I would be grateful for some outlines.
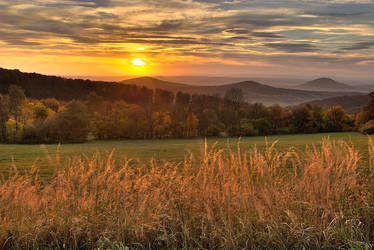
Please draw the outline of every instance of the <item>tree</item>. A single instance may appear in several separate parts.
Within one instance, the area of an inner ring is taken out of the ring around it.
[[[188,93],[184,93],[180,91],[178,91],[176,95],[176,104],[178,105],[182,105],[182,106],[190,104],[191,99],[191,95]]]
[[[370,100],[369,104],[368,105],[368,119],[370,120],[374,119],[374,91],[369,94]]]
[[[162,105],[160,106],[166,105],[170,105],[172,104],[174,99],[174,95],[173,92],[165,90],[159,89],[157,88],[155,91],[155,98],[154,103],[157,105]]]
[[[9,111],[8,100],[7,96],[0,95],[0,134],[0,141],[5,141],[7,136],[6,127],[6,123],[9,119]]]
[[[280,130],[280,129],[288,126],[290,122],[290,114],[283,108],[277,105],[268,108],[269,116],[272,122],[271,121],[272,129],[272,133],[277,134]]]
[[[43,123],[48,116],[48,111],[47,107],[42,104],[42,103],[39,102],[33,106],[33,115],[36,123],[40,124]]]
[[[244,97],[243,90],[238,88],[231,88],[226,91],[224,96],[224,100],[226,103],[233,104],[236,109],[237,110],[238,110],[240,106],[244,101]]]
[[[54,112],[58,112],[61,105],[59,101],[54,98],[49,98],[45,99],[42,99],[41,102],[48,108],[54,111]]]
[[[361,126],[369,121],[369,115],[368,106],[365,106],[361,108],[360,112],[356,115],[355,122],[355,127],[356,129],[360,129]]]
[[[224,99],[225,104],[226,108],[226,113],[225,111],[226,116],[232,116],[226,120],[229,121],[228,126],[230,135],[236,135],[240,134],[240,108],[244,101],[244,97],[242,89],[236,88],[230,88],[225,92]]]
[[[326,122],[324,118],[323,109],[322,107],[318,106],[312,106],[314,107],[309,107],[310,111],[311,120],[314,131],[312,132],[320,132],[324,130],[326,126]]]
[[[101,108],[102,110],[104,99],[102,96],[97,95],[97,93],[95,92],[90,92],[86,99],[86,103],[88,110],[91,113],[89,114],[94,114],[94,112],[99,112]]]
[[[350,130],[351,128],[349,125],[349,120],[350,118],[343,108],[340,106],[333,106],[325,112],[326,119],[327,123],[327,127],[329,131],[336,131]]]
[[[241,122],[241,135],[244,136],[254,136],[258,135],[258,130],[255,129],[251,120],[247,119],[242,119]]]
[[[171,136],[170,129],[171,123],[172,121],[169,112],[162,111],[160,112],[153,112],[152,117],[152,132],[154,138],[164,138],[169,137]]]
[[[20,120],[22,112],[22,109],[26,102],[26,98],[23,89],[16,85],[10,85],[8,90],[9,94],[9,98],[8,102],[9,108],[9,113],[13,116],[16,123],[15,126],[16,134],[18,131],[19,124],[18,126],[18,124]]]
[[[311,130],[312,126],[311,119],[311,113],[308,107],[304,106],[299,108],[298,108],[293,111],[293,123],[295,127],[297,133],[305,133],[312,132]]]
[[[22,138],[23,126],[22,124],[17,124],[17,122],[13,119],[9,119],[6,123],[7,138],[8,142],[12,143],[16,143],[20,142]]]
[[[257,130],[258,132],[258,134],[261,135],[268,135],[270,131],[271,126],[271,122],[266,118],[258,118],[260,119],[253,120],[253,126],[256,132]]]
[[[218,122],[218,117],[216,111],[212,109],[207,108],[203,110],[203,111],[199,116],[199,128],[201,135],[212,136],[207,134],[208,129],[213,125],[216,125]],[[218,135],[218,133],[214,133],[214,135]],[[211,130],[213,131],[212,128]]]
[[[188,138],[192,137],[196,137],[198,134],[199,121],[195,114],[194,113],[190,113],[187,117],[186,122],[186,135],[184,135]]]
[[[82,103],[78,101],[72,101],[65,105],[63,110],[56,114],[53,119],[49,120],[47,124],[46,123],[47,129],[47,140],[55,141],[60,142],[82,142],[86,141],[89,131],[89,119],[87,114],[87,110],[86,106]]]

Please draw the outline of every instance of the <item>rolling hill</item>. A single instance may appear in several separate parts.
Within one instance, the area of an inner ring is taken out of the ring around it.
[[[59,100],[69,101],[75,99],[84,100],[92,91],[106,99],[115,100],[122,100],[128,103],[142,104],[151,102],[153,93],[152,89],[138,87],[137,85],[122,84],[115,82],[94,81],[78,79],[72,79],[54,76],[50,76],[34,73],[25,73],[18,70],[12,70],[0,68],[0,94],[7,94],[9,85],[17,85],[23,88],[27,97],[40,99],[45,98],[55,98]]]
[[[360,89],[354,86],[348,85],[334,80],[330,78],[320,78],[313,80],[295,87],[296,89],[314,91],[330,91],[334,92],[345,91],[360,91]]]
[[[368,104],[370,100],[370,99],[369,95],[354,95],[352,96],[341,96],[329,98],[321,100],[317,100],[304,103],[298,105],[295,107],[299,107],[304,105],[319,106],[327,109],[328,108],[335,106],[341,106],[349,113],[356,113],[360,111],[362,107]]]
[[[195,94],[200,94],[213,95],[217,94],[222,97],[229,88],[237,88],[242,89],[246,101],[253,103],[258,102],[267,105],[274,105],[276,104],[284,106],[294,105],[305,102],[339,96],[348,95],[356,95],[361,93],[355,92],[348,93],[344,91],[333,92],[325,91],[313,91],[283,88],[279,88],[266,85],[253,81],[247,81],[231,84],[215,86],[195,86],[165,81],[149,77],[143,77],[122,81],[125,84],[132,84],[140,86],[144,86],[150,88],[158,88],[168,90],[174,92],[180,91]]]
[[[159,79],[149,77],[135,78],[120,82],[113,82],[93,81],[77,79],[71,79],[53,76],[49,76],[33,73],[26,73],[16,70],[9,70],[0,68],[0,93],[6,93],[9,85],[14,84],[18,85],[25,89],[26,96],[34,98],[46,98],[53,97],[61,100],[84,99],[91,92],[95,92],[99,95],[112,100],[123,100],[129,103],[135,103],[142,104],[151,102],[153,93],[151,89],[158,88],[175,92],[180,91],[193,94],[218,95],[222,97],[229,88],[238,88],[242,90],[246,101],[252,103],[258,102],[267,105],[293,106],[302,103],[334,97],[341,96],[350,96],[362,94],[357,92],[345,92],[313,91],[279,88],[266,85],[253,81],[245,81],[237,83],[215,86],[196,86],[159,80]]]

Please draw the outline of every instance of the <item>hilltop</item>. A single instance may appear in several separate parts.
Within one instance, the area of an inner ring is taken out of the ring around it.
[[[295,87],[297,89],[313,91],[359,91],[359,88],[339,82],[330,78],[319,78],[314,80],[313,80]]]
[[[348,113],[356,113],[360,111],[362,107],[368,104],[370,100],[370,99],[369,95],[365,95],[341,96],[318,100],[308,102],[297,105],[297,107],[303,106],[305,105],[318,106],[322,107],[326,109],[330,108],[334,106],[340,106],[344,108]]]
[[[0,93],[6,93],[9,85],[15,84],[20,86],[25,89],[26,95],[33,98],[46,98],[53,97],[61,100],[84,99],[91,92],[95,92],[103,97],[115,100],[123,100],[129,103],[150,103],[152,99],[152,89],[157,88],[173,92],[181,91],[192,94],[213,95],[224,96],[225,92],[231,88],[238,88],[242,90],[246,101],[252,103],[262,103],[266,105],[274,105],[289,106],[311,101],[319,100],[333,97],[351,95],[358,95],[358,92],[336,91],[315,91],[274,87],[254,81],[244,81],[236,83],[214,86],[197,86],[160,80],[156,78],[148,77],[143,77],[131,79],[120,82],[114,82],[94,81],[78,79],[72,79],[54,76],[50,76],[34,73],[24,73],[18,70],[0,69]]]
[[[229,88],[238,88],[242,90],[246,101],[252,103],[258,102],[267,105],[274,105],[276,104],[284,106],[293,105],[309,101],[339,96],[347,95],[347,92],[343,91],[329,92],[331,91],[314,91],[274,87],[253,81],[245,81],[236,83],[213,86],[195,86],[167,81],[160,80],[156,78],[146,77],[143,77],[122,81],[125,84],[132,84],[149,88],[159,88],[174,92],[180,91],[195,94],[218,95],[222,97]],[[350,92],[351,95],[360,94],[357,92]]]

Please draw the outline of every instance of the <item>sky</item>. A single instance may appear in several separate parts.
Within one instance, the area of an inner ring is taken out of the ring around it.
[[[0,0],[0,67],[47,74],[60,75],[114,76],[127,75],[196,75],[219,76],[330,76],[372,78],[374,66],[374,0],[221,0],[33,0]],[[145,62],[133,64],[133,60]]]

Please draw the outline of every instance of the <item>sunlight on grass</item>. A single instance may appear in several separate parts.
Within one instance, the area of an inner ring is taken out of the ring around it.
[[[172,249],[187,248],[229,249],[238,248],[369,248],[372,229],[374,177],[372,173],[374,154],[374,143],[369,141],[370,160],[360,162],[360,154],[351,144],[341,141],[323,140],[321,147],[309,147],[305,152],[295,149],[278,152],[276,142],[266,144],[264,149],[253,148],[246,151],[238,145],[229,151],[205,144],[199,164],[192,164],[192,155],[179,163],[167,162],[160,164],[151,159],[146,165],[128,160],[122,165],[115,164],[111,154],[105,158],[97,154],[90,158],[83,158],[72,161],[54,175],[48,183],[42,184],[35,167],[26,175],[14,175],[11,179],[2,181],[0,185],[0,246],[17,249],[46,247],[51,248],[138,248],[167,248]]]

